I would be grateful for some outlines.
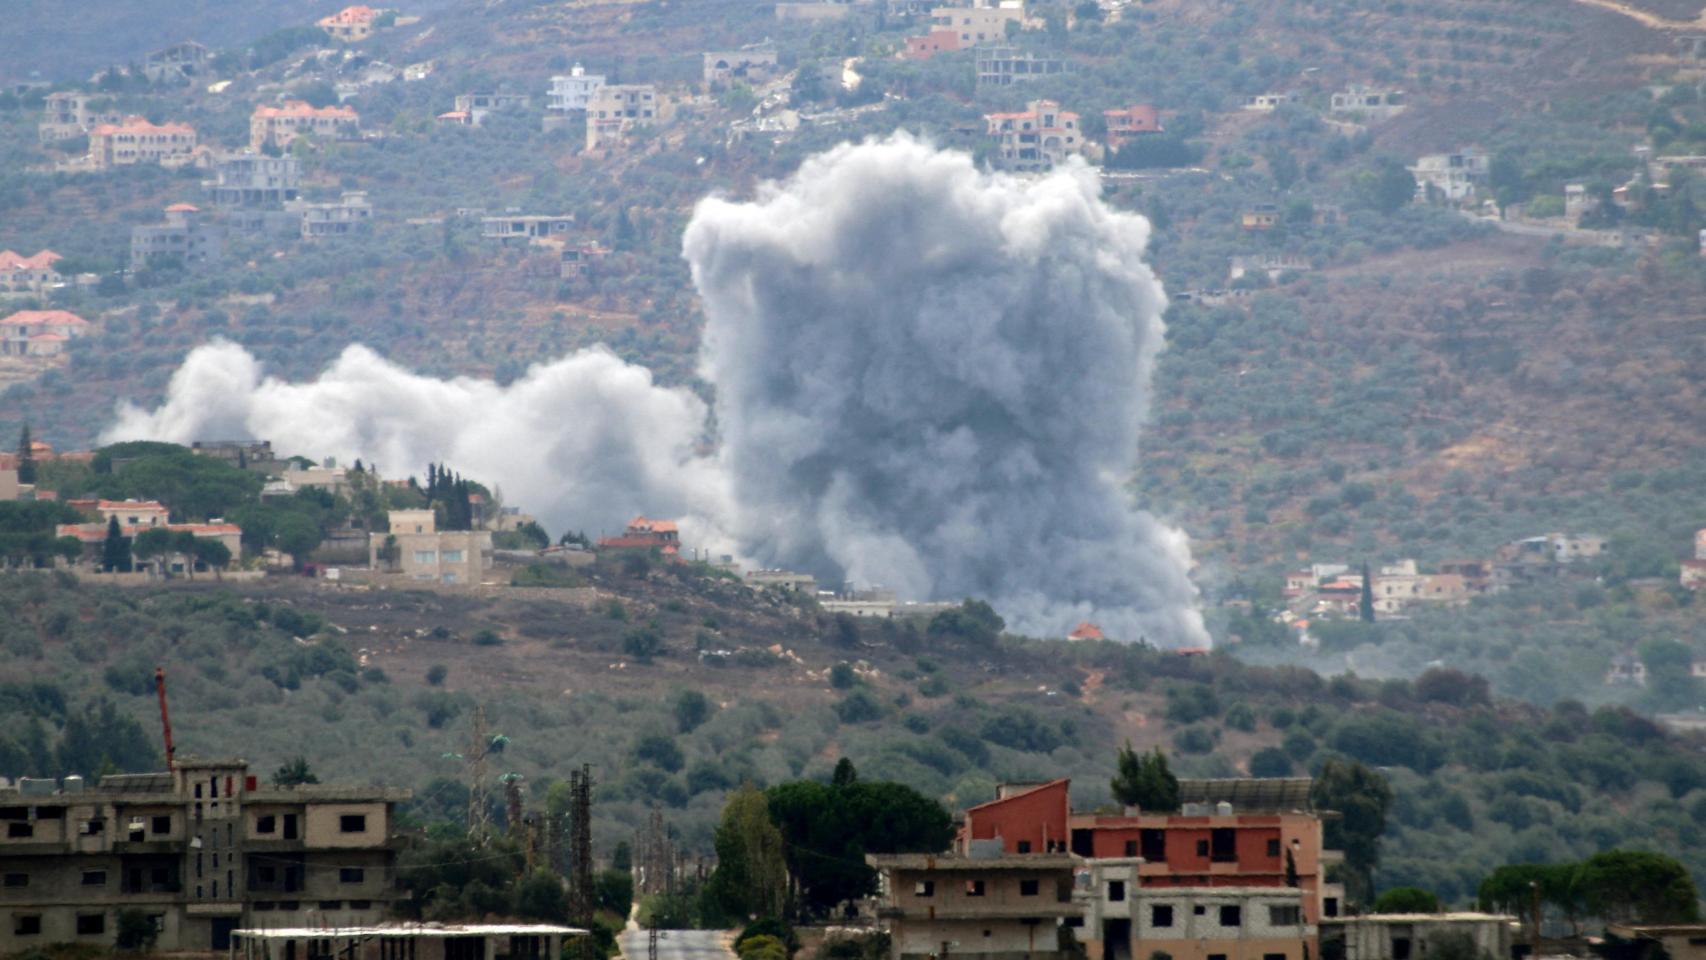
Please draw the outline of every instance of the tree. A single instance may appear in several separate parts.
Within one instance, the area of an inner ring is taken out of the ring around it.
[[[562,923],[567,922],[569,910],[567,892],[561,878],[548,869],[538,869],[515,884],[513,897],[514,913],[521,917],[549,923]]]
[[[705,897],[718,913],[730,918],[777,917],[783,912],[788,878],[784,838],[771,818],[768,802],[764,794],[747,782],[728,796],[714,838],[718,866],[707,882]]]
[[[318,524],[304,514],[293,512],[280,516],[275,531],[275,543],[278,548],[291,556],[294,567],[300,569],[308,556],[322,541],[322,532]]]
[[[102,569],[108,572],[128,572],[131,568],[131,546],[130,539],[123,536],[117,517],[110,517],[102,552]]]
[[[1385,891],[1374,901],[1372,912],[1376,914],[1428,914],[1441,912],[1439,898],[1429,891],[1414,887],[1397,887]]]
[[[857,782],[858,775],[855,767],[850,758],[842,757],[838,761],[833,771],[831,782],[832,786],[839,788],[850,786]]]
[[[298,755],[289,759],[274,772],[272,779],[273,785],[283,787],[319,783],[318,777],[313,773],[304,755]]]
[[[715,711],[715,707],[703,693],[697,690],[684,690],[675,699],[673,710],[679,732],[684,734],[690,733],[706,722]]]
[[[151,953],[159,935],[159,931],[154,922],[145,911],[135,908],[126,908],[119,911],[116,920],[115,946],[122,951],[137,953]]]
[[[1365,561],[1363,565],[1361,592],[1359,604],[1359,615],[1361,620],[1366,623],[1373,623],[1375,619],[1373,584],[1369,564]]]
[[[1367,902],[1372,888],[1372,874],[1379,861],[1379,841],[1384,831],[1386,814],[1392,802],[1392,793],[1384,778],[1363,764],[1352,761],[1333,759],[1327,761],[1315,778],[1311,792],[1311,802],[1317,810],[1334,811],[1340,814],[1339,818],[1327,820],[1324,826],[1324,842],[1327,848],[1342,850],[1345,856],[1347,894],[1356,902]]]
[[[441,686],[448,675],[448,668],[442,664],[435,664],[430,666],[425,675],[427,683],[432,686]]]
[[[1273,778],[1290,776],[1295,768],[1291,758],[1283,749],[1271,746],[1260,749],[1252,755],[1249,766],[1250,776],[1260,778]]]
[[[1606,920],[1645,923],[1693,923],[1698,921],[1698,895],[1690,874],[1682,864],[1667,855],[1644,851],[1611,850],[1596,854],[1582,863],[1579,882],[1587,908],[1594,914]]]
[[[1390,158],[1382,158],[1377,164],[1375,170],[1363,173],[1360,185],[1363,204],[1387,215],[1392,215],[1415,199],[1416,182],[1413,176],[1400,161]]]
[[[168,555],[172,550],[172,533],[161,527],[154,527],[142,531],[135,537],[131,552],[135,559],[144,563],[151,563]]]
[[[30,426],[26,423],[21,430],[17,456],[17,479],[20,484],[35,484],[37,479],[37,466],[33,454],[33,445]]]
[[[1136,754],[1128,740],[1118,754],[1116,775],[1109,784],[1115,798],[1124,805],[1136,807],[1146,812],[1176,812],[1180,806],[1178,779],[1171,773],[1165,756],[1158,746],[1149,754]]]
[[[231,551],[224,543],[216,539],[204,538],[197,538],[192,552],[196,561],[216,571],[221,571],[229,565],[232,559]]]

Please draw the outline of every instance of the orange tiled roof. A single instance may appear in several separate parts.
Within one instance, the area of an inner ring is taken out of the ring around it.
[[[377,16],[379,12],[366,5],[353,5],[317,21],[317,25],[324,27],[328,26],[343,25],[370,24]]]
[[[1080,640],[1103,640],[1105,636],[1099,625],[1086,621],[1078,624],[1068,636],[1069,639]]]
[[[91,136],[109,136],[121,134],[151,135],[156,134],[185,134],[194,135],[195,131],[189,124],[180,122],[168,122],[157,126],[142,116],[129,116],[120,124],[101,124],[91,132]]]
[[[280,106],[261,105],[256,107],[253,116],[257,118],[300,117],[317,117],[359,119],[357,112],[352,108],[340,105],[317,108],[302,100],[287,100]]]
[[[199,212],[199,208],[192,204],[182,202],[175,203],[165,208],[165,212]]]
[[[6,271],[24,269],[36,270],[48,268],[55,262],[64,258],[51,250],[43,250],[30,257],[24,257],[14,251],[9,250],[0,250],[0,271]]]
[[[16,312],[0,320],[0,325],[11,326],[25,326],[54,325],[76,327],[88,327],[88,321],[66,310],[26,310]]]

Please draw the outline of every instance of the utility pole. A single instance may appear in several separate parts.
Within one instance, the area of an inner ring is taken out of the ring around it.
[[[1530,881],[1531,903],[1531,960],[1539,960],[1541,953],[1541,910],[1540,889],[1537,881]]]
[[[592,784],[590,765],[583,764],[580,770],[570,772],[570,872],[569,881],[570,915],[573,921],[584,926],[590,922],[596,906],[592,868],[590,814],[590,796]]]

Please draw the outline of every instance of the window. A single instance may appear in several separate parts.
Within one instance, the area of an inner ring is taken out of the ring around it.
[[[1037,896],[1039,893],[1039,881],[1034,879],[1020,880],[1020,896]]]
[[[1276,857],[1280,856],[1281,850],[1280,840],[1276,838],[1267,840],[1267,855],[1271,857]]]
[[[1121,902],[1125,900],[1126,891],[1125,888],[1125,881],[1109,881],[1107,885],[1107,899],[1111,902]]]
[[[431,564],[436,563],[437,557],[436,551],[426,550],[416,550],[414,553],[414,562],[417,564]]]
[[[1173,926],[1174,920],[1173,906],[1169,904],[1157,904],[1151,906],[1151,926],[1158,928],[1169,928]]]
[[[85,886],[105,886],[107,879],[107,875],[105,870],[86,870],[82,872],[81,884]]]
[[[1412,941],[1406,937],[1394,937],[1392,940],[1392,948],[1391,955],[1394,960],[1409,960],[1411,953],[1411,949]]]
[[[1207,960],[1226,960],[1226,955],[1222,954],[1211,954],[1207,956]]]
[[[367,817],[363,814],[345,814],[340,816],[340,833],[361,833],[367,831]]]
[[[14,839],[24,839],[33,837],[33,825],[27,822],[13,821],[8,823],[7,836]]]
[[[79,914],[76,918],[76,935],[99,935],[104,933],[105,927],[105,914]]]
[[[258,816],[255,822],[255,832],[258,834],[271,834],[276,832],[277,828],[276,815],[265,815]]]
[[[1296,926],[1301,924],[1301,911],[1298,905],[1270,905],[1269,910],[1270,926]]]
[[[20,936],[27,936],[40,935],[42,931],[41,915],[15,915],[14,934]]]
[[[337,910],[342,909],[342,901],[333,900],[329,901],[319,901],[319,909],[324,910]]]
[[[1,882],[5,888],[19,888],[28,886],[28,874],[24,873],[6,873]]]
[[[985,885],[983,880],[967,880],[965,883],[965,895],[969,897],[981,897],[985,895]]]
[[[1030,841],[1026,840],[1017,841],[1016,852],[1020,854],[1027,854],[1031,853],[1032,847]]]
[[[1127,857],[1138,857],[1138,841],[1134,840],[1126,840],[1124,843],[1124,851],[1123,855]]]
[[[1222,927],[1237,927],[1241,925],[1241,907],[1234,905],[1222,905],[1219,909],[1219,922]]]
[[[1327,917],[1335,917],[1339,915],[1339,902],[1337,897],[1326,897],[1323,902],[1323,911]]]
[[[1211,831],[1212,850],[1211,861],[1216,862],[1236,862],[1236,831],[1231,828],[1216,828]]]
[[[339,882],[347,884],[358,884],[364,882],[364,869],[356,867],[345,867],[339,869]]]
[[[461,550],[444,550],[442,553],[442,561],[447,564],[459,564],[464,562],[464,552]]]
[[[275,867],[262,865],[255,870],[259,882],[269,884],[276,883],[277,875]]]
[[[1202,916],[1206,914],[1206,907],[1200,904],[1196,904],[1193,909],[1193,914],[1197,916]]]
[[[168,834],[172,831],[171,821],[171,817],[167,815],[160,815],[152,817],[151,828],[151,832],[157,834]]]
[[[1160,829],[1145,829],[1140,832],[1141,857],[1152,862],[1162,862],[1166,861],[1165,842],[1165,831]]]
[[[920,897],[932,897],[934,893],[934,885],[933,881],[919,881],[915,884],[914,895]]]
[[[371,909],[372,905],[371,901],[365,900],[351,900],[348,904],[349,909],[354,910],[366,910]]]
[[[1287,955],[1284,953],[1271,953],[1263,955],[1263,960],[1287,960]]]
[[[83,835],[98,835],[104,832],[104,820],[100,818],[96,818],[85,821],[80,827],[80,833]]]
[[[1196,855],[1199,857],[1207,857],[1209,854],[1209,844],[1207,840],[1198,840],[1196,844]]]

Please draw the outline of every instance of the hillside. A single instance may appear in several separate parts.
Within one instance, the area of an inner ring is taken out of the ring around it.
[[[725,791],[743,780],[768,785],[799,776],[826,776],[838,757],[849,756],[866,776],[900,779],[955,807],[989,798],[997,781],[1075,776],[1082,803],[1103,803],[1115,748],[1125,741],[1174,750],[1182,774],[1288,774],[1346,754],[1386,770],[1396,795],[1378,875],[1381,886],[1420,884],[1461,903],[1484,872],[1503,862],[1573,857],[1617,844],[1679,852],[1699,877],[1706,752],[1635,717],[1610,708],[1591,713],[1576,703],[1552,710],[1487,699],[1479,680],[1437,670],[1414,683],[1346,680],[1296,670],[1242,667],[1226,657],[1190,658],[1105,644],[993,640],[964,621],[924,629],[826,619],[789,605],[755,599],[744,587],[655,569],[641,579],[612,571],[596,578],[601,599],[590,607],[535,596],[466,596],[322,587],[302,579],[237,590],[206,581],[169,590],[88,589],[49,575],[0,578],[0,602],[17,614],[0,627],[0,687],[11,710],[47,724],[45,737],[16,722],[0,742],[8,773],[50,772],[52,760],[29,761],[31,735],[53,741],[52,729],[81,716],[85,703],[107,700],[141,725],[103,738],[123,768],[158,764],[153,664],[165,664],[180,752],[244,756],[263,771],[302,753],[322,779],[403,784],[418,790],[417,817],[454,819],[463,811],[467,770],[445,754],[462,749],[476,705],[485,706],[489,729],[512,738],[499,770],[521,773],[538,798],[571,764],[592,763],[598,782],[594,836],[604,852],[660,804],[689,851],[704,852]],[[656,631],[662,648],[648,661],[622,652],[635,629]],[[429,668],[446,668],[440,685],[426,679]]]

